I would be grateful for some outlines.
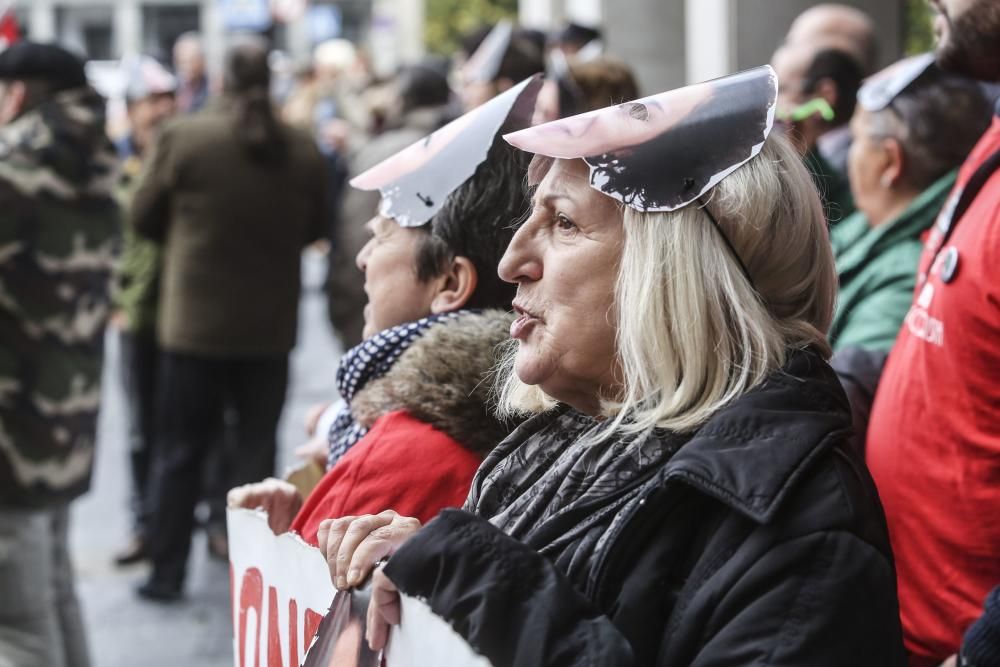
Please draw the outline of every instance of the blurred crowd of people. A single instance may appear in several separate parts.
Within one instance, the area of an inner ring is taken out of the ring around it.
[[[340,38],[319,44],[310,62],[295,68],[258,35],[233,39],[218,81],[208,79],[202,38],[191,32],[177,38],[170,67],[147,56],[122,59],[127,131],[109,139],[105,101],[88,83],[81,58],[58,46],[18,40],[0,54],[0,666],[89,665],[67,546],[68,505],[88,488],[94,453],[106,324],[120,340],[121,378],[128,400],[132,530],[114,562],[151,564],[138,595],[161,603],[182,597],[199,502],[211,554],[227,558],[226,508],[265,509],[273,532],[294,531],[323,552],[338,590],[365,584],[376,560],[368,640],[378,649],[398,617],[398,592],[422,598],[493,664],[603,664],[1000,665],[1000,296],[993,255],[1000,251],[1000,129],[993,107],[1000,74],[1000,14],[991,0],[930,0],[936,14],[937,50],[885,64],[876,26],[863,11],[840,4],[819,4],[797,17],[767,67],[668,92],[645,90],[596,28],[570,24],[550,35],[505,21],[469,33],[451,58],[428,56],[383,79],[372,73],[363,50]],[[298,326],[301,254],[309,246],[327,253],[329,319],[344,348],[334,397],[310,411],[294,475],[275,478],[276,438]]]

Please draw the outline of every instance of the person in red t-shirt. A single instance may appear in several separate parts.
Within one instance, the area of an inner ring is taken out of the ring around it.
[[[515,286],[500,281],[496,267],[515,230],[511,224],[526,206],[521,183],[526,164],[498,135],[496,99],[442,130],[404,150],[352,181],[358,187],[376,186],[385,194],[379,213],[368,224],[372,237],[357,255],[357,265],[365,275],[364,341],[344,354],[336,376],[344,404],[330,430],[329,470],[306,499],[289,482],[273,479],[232,489],[228,499],[230,507],[264,508],[273,532],[295,531],[315,545],[318,527],[324,519],[379,513],[391,509],[427,522],[443,508],[462,505],[483,456],[511,432],[513,425],[494,416],[489,406],[490,371],[500,361],[500,344],[508,340],[513,315],[509,312]],[[477,163],[459,165],[449,151],[456,143],[467,148],[472,142],[484,144]],[[538,85],[525,83],[508,95],[508,105],[514,110],[514,99],[533,98]],[[407,197],[415,194],[420,203],[416,213],[406,207]],[[420,184],[420,192],[408,191],[407,179]],[[453,191],[440,185],[451,180]],[[468,178],[455,178],[467,168]],[[391,180],[377,183],[384,174]]]
[[[996,117],[961,169],[954,191],[927,240],[919,267],[913,302],[890,355],[875,398],[867,438],[867,460],[884,505],[896,562],[902,624],[911,667],[934,666],[958,650],[964,630],[979,614],[984,598],[1000,578],[1000,295],[1000,173],[989,174],[981,169],[1000,148],[1000,120]],[[931,0],[938,12],[935,24],[939,39],[936,56],[941,67],[983,80],[1000,81],[1000,8],[994,0]]]

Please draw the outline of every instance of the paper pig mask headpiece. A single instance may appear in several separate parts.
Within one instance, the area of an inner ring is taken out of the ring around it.
[[[778,79],[769,65],[751,70],[507,134],[503,137],[514,146],[528,152],[559,159],[583,158],[590,168],[590,185],[599,191],[641,211],[673,211],[695,201],[724,178],[759,153],[773,126]]]
[[[926,53],[901,60],[869,78],[859,90],[857,96],[858,104],[867,111],[874,112],[883,110],[899,95],[909,87],[930,68],[934,66],[935,58],[932,53]]]
[[[529,125],[541,80],[537,75],[525,80],[489,101],[383,161],[350,181],[351,186],[364,190],[378,189],[382,196],[379,212],[404,227],[422,226],[441,209],[449,195],[466,182],[486,158],[498,132],[505,128],[519,129]]]

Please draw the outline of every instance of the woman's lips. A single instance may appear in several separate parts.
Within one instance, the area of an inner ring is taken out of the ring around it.
[[[524,340],[533,326],[541,322],[541,319],[529,312],[515,305],[514,310],[517,317],[512,323],[510,329],[510,336],[515,339]]]

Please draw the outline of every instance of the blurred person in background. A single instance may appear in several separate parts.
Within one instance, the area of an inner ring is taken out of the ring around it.
[[[859,8],[848,5],[835,3],[822,3],[809,8],[797,16],[790,27],[785,38],[786,44],[835,46],[849,53],[857,62],[866,76],[874,72],[878,55],[878,48],[874,22],[869,15]]]
[[[120,224],[119,208],[113,196],[116,162],[115,149],[105,133],[105,101],[87,83],[82,60],[57,46],[20,41],[0,54],[0,285],[0,441],[0,664],[11,667],[75,667],[89,665],[87,642],[75,593],[67,540],[70,502],[88,489],[94,454],[105,326],[110,309],[110,281]]]
[[[857,93],[862,81],[862,71],[856,60],[845,51],[805,44],[781,46],[775,53],[771,62],[780,83],[776,117],[801,153],[823,199],[828,221],[832,225],[838,223],[855,210],[849,184],[846,177],[831,166],[818,150],[818,139],[833,128],[848,125],[854,111]]]
[[[851,187],[858,210],[830,231],[840,284],[837,307],[828,335],[835,354],[832,363],[840,375],[851,402],[859,444],[862,448],[871,404],[886,356],[892,347],[912,299],[924,236],[933,224],[955,182],[957,169],[988,125],[992,111],[976,81],[941,72],[929,55],[910,58],[872,77],[859,94],[859,102],[851,124],[853,137],[849,165]]]
[[[201,36],[195,32],[187,32],[179,36],[175,42],[173,49],[173,57],[174,67],[179,83],[176,95],[176,103],[178,111],[182,113],[191,113],[199,111],[206,105],[210,94],[203,42]]]
[[[398,73],[394,86],[398,107],[389,128],[360,147],[349,159],[349,174],[353,178],[442,126],[446,123],[451,93],[446,74],[446,66],[435,58],[428,58],[417,64],[405,67]],[[364,225],[376,210],[380,197],[378,192],[349,188],[341,199],[332,232],[327,283],[329,316],[332,324],[346,350],[361,342],[364,322],[363,311],[367,298],[363,290],[364,276],[358,272],[355,258],[370,236]],[[325,443],[325,434],[318,435]]]
[[[574,22],[570,22],[554,36],[551,46],[560,50],[568,57],[576,56],[581,50],[592,48],[601,42],[601,31],[594,27],[589,27]]]
[[[874,23],[870,16],[858,8],[843,4],[825,3],[810,8],[801,13],[791,25],[785,39],[785,44],[805,46],[813,48],[834,48],[850,54],[859,65],[864,76],[872,74],[876,66],[878,51]],[[830,128],[817,139],[818,152],[838,173],[847,176],[847,161],[851,138],[850,128],[846,122]]]
[[[535,124],[541,123],[637,99],[640,95],[632,70],[627,64],[615,58],[602,56],[585,62],[580,62],[551,54],[550,65],[536,107]]]
[[[928,236],[918,265],[912,301],[885,367],[873,405],[866,446],[866,461],[876,482],[888,522],[896,566],[904,638],[912,667],[932,666],[958,651],[964,630],[981,614],[983,601],[1000,580],[1000,420],[1000,296],[1000,172],[1000,122],[996,116],[959,171],[954,190]],[[1000,5],[992,0],[935,0],[936,59],[942,69],[979,80],[1000,81]]]
[[[114,557],[116,564],[125,565],[142,560],[147,555],[144,536],[151,510],[148,505],[148,484],[155,431],[156,364],[159,352],[156,342],[156,327],[160,285],[161,249],[158,243],[141,237],[126,224],[123,231],[123,249],[116,272],[114,300],[115,312],[112,320],[119,332],[122,380],[128,408],[128,431],[131,483],[132,534],[128,544]],[[129,132],[118,143],[119,156],[122,161],[117,196],[124,210],[128,209],[146,158],[152,151],[157,134],[164,123],[176,113],[176,78],[152,58],[144,56],[128,65],[125,95]]]
[[[166,601],[181,596],[203,468],[225,409],[234,416],[237,452],[225,462],[230,486],[263,478],[274,471],[276,428],[285,397],[289,352],[295,343],[300,287],[300,258],[303,247],[323,236],[326,210],[323,161],[311,137],[280,122],[271,108],[266,44],[260,39],[244,38],[226,53],[224,95],[200,113],[180,118],[163,128],[132,201],[130,221],[139,233],[164,245],[157,338],[160,346],[158,430],[150,492],[154,512],[147,535],[154,568],[149,580],[137,590],[141,596]]]
[[[523,35],[508,21],[502,21],[496,25],[482,41],[476,50],[464,63],[460,72],[461,82],[460,96],[463,111],[469,111],[507,90],[517,83],[533,75],[545,71],[544,53],[532,39]]]

